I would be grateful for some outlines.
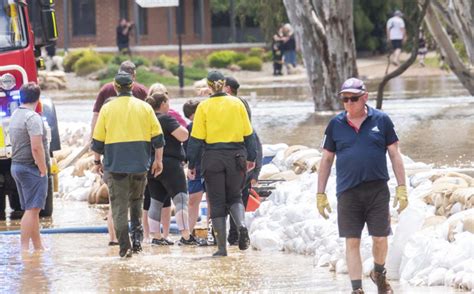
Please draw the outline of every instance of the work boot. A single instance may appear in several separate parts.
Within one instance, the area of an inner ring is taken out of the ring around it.
[[[138,253],[142,251],[142,249],[141,242],[139,240],[135,240],[133,241],[132,242],[132,249],[133,253]]]
[[[120,257],[124,258],[128,258],[132,257],[132,249],[128,248],[121,248],[119,252]]]
[[[218,251],[212,255],[216,257],[221,256],[227,256],[226,243],[227,242],[226,237],[226,218],[224,217],[218,217],[220,218],[215,218],[212,220],[215,236],[217,241]]]
[[[364,292],[362,288],[360,288],[355,290],[354,290],[350,293],[355,294],[364,294]]]
[[[378,289],[378,293],[381,294],[391,294],[394,292],[393,291],[390,285],[387,280],[386,275],[386,270],[380,273],[373,270],[370,273],[370,277],[371,279],[376,285]]]
[[[137,253],[142,251],[141,241],[143,240],[143,229],[141,225],[140,225],[133,227],[131,234],[132,245],[132,249],[133,253]]]
[[[245,225],[245,209],[242,203],[234,203],[230,208],[230,213],[238,229],[238,241],[239,249],[241,250],[247,250],[250,244],[250,240],[248,235],[248,231]]]

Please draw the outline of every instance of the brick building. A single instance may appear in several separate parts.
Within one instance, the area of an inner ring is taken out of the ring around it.
[[[142,8],[137,5],[134,0],[56,0],[56,13],[59,35],[57,46],[61,48],[68,48],[94,46],[116,48],[116,28],[120,18],[124,17],[136,23],[135,27],[130,38],[130,46],[139,45],[145,46],[177,44],[177,21],[178,9],[174,7],[154,8]],[[211,17],[210,0],[180,0],[180,5],[184,6],[184,32],[182,36],[182,44],[206,44],[211,43],[212,34],[211,29]],[[65,29],[68,32],[66,36]]]

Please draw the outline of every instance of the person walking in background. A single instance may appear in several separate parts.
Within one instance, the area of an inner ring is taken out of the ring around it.
[[[226,223],[227,210],[229,211],[238,227],[239,239],[239,250],[247,250],[250,242],[245,222],[245,208],[242,202],[241,192],[247,171],[254,168],[256,155],[255,138],[253,134],[253,130],[243,103],[237,98],[224,94],[225,78],[220,72],[210,71],[207,77],[208,86],[212,93],[210,97],[199,104],[195,114],[191,136],[188,145],[188,179],[193,180],[196,176],[196,162],[200,160],[201,148],[205,149],[202,156],[202,169],[211,211],[210,211],[213,227],[216,235],[218,250],[213,256],[227,256]]]
[[[393,16],[387,22],[386,28],[387,38],[391,44],[392,49],[393,51],[392,62],[395,66],[399,66],[399,58],[401,51],[402,46],[406,36],[405,24],[403,19],[403,15],[400,10],[396,10]]]
[[[126,54],[131,55],[131,52],[129,44],[129,38],[131,31],[134,27],[134,23],[133,22],[129,22],[124,18],[119,19],[119,24],[116,29],[116,40],[119,54]]]
[[[368,93],[362,80],[351,78],[344,82],[339,93],[341,99],[344,105],[345,110],[330,121],[326,129],[322,145],[323,153],[318,173],[317,208],[322,217],[328,218],[326,212],[332,212],[325,191],[331,168],[335,157],[337,157],[336,165],[337,217],[340,238],[346,238],[346,257],[349,274],[354,294],[364,293],[362,289],[362,265],[360,253],[360,245],[361,233],[366,223],[373,240],[374,269],[370,272],[370,277],[378,287],[378,293],[392,293],[392,289],[387,280],[384,266],[388,248],[387,236],[391,234],[389,202],[390,194],[387,182],[389,178],[386,160],[387,150],[389,155],[398,185],[396,189],[395,206],[399,203],[399,212],[406,208],[408,201],[403,160],[399,149],[398,138],[391,120],[388,115],[367,105]]]
[[[150,152],[153,147],[155,151],[155,156],[151,168],[151,173],[156,177],[163,171],[162,158],[164,142],[163,133],[152,108],[146,103],[132,96],[133,78],[129,73],[120,72],[115,76],[114,83],[118,97],[104,105],[101,110],[94,131],[91,148],[94,152],[95,164],[94,171],[100,173],[104,172],[104,178],[109,189],[114,225],[120,248],[119,255],[123,257],[131,257],[133,252],[142,251],[141,242],[143,238],[143,231],[141,223],[143,195],[146,184],[146,177],[150,162]],[[130,242],[128,223],[128,207],[130,207],[130,219],[131,227],[130,231],[132,242]],[[102,153],[105,159],[102,164],[101,157]]]
[[[257,155],[255,163],[255,168],[247,173],[247,174],[244,186],[242,190],[242,200],[245,208],[247,206],[251,188],[257,185],[258,179],[262,165],[262,158],[263,154],[262,145],[259,138],[257,134],[254,129],[254,133],[256,145],[256,153]],[[249,105],[247,101],[243,98],[238,95],[238,90],[240,87],[240,85],[236,79],[232,77],[226,77],[226,81],[225,92],[228,94],[238,98],[242,101],[245,107],[250,121],[252,120],[251,115],[251,110]],[[230,221],[230,225],[229,234],[227,239],[230,245],[238,245],[238,234],[237,227],[235,223],[231,217]]]
[[[284,25],[282,30],[283,34],[283,43],[280,47],[283,53],[283,57],[284,63],[287,69],[287,74],[291,74],[293,69],[296,68],[297,63],[296,48],[296,42],[293,29],[291,25],[288,23]]]
[[[419,42],[418,54],[419,62],[420,66],[424,67],[425,65],[424,60],[426,55],[428,51],[426,44],[426,41],[424,36],[424,32],[423,28],[420,28],[419,31],[419,38],[418,42]]]
[[[95,126],[101,109],[107,99],[114,97],[118,94],[114,85],[114,82],[111,82],[104,85],[100,90],[96,98],[93,108],[93,114],[91,122],[91,137],[94,132]],[[136,67],[134,63],[128,60],[122,62],[119,68],[119,72],[125,72],[131,75],[133,80],[132,89],[132,93],[133,97],[143,100],[147,97],[147,91],[146,87],[136,81]],[[113,246],[118,245],[118,243],[114,227],[112,214],[112,210],[110,207],[107,218],[107,222],[109,237],[109,246]]]
[[[283,41],[283,30],[281,26],[273,37],[271,46],[272,48],[273,70],[273,76],[282,75],[283,57],[282,47]]]
[[[41,209],[44,209],[46,201],[48,185],[48,168],[49,158],[48,143],[45,126],[40,115],[35,112],[40,96],[40,87],[36,84],[31,82],[22,86],[20,90],[20,106],[13,114],[10,121],[10,138],[12,146],[12,157],[11,172],[16,184],[22,209],[25,211],[20,223],[21,237],[21,250],[29,250],[30,239],[35,250],[40,250],[44,249],[41,241],[40,232],[39,214]]]
[[[169,97],[165,94],[154,94],[145,101],[152,106],[163,129],[166,144],[163,151],[163,173],[157,177],[149,176],[148,188],[151,198],[151,204],[148,214],[150,229],[150,233],[153,237],[152,244],[159,245],[168,245],[166,241],[161,237],[160,226],[162,206],[168,198],[171,198],[176,208],[176,213],[175,217],[178,228],[181,233],[180,245],[197,245],[197,241],[190,233],[188,215],[188,204],[189,198],[187,193],[186,176],[184,172],[183,163],[185,160],[185,153],[181,143],[188,139],[188,133],[187,129],[179,124],[174,118],[167,114],[169,110]]]

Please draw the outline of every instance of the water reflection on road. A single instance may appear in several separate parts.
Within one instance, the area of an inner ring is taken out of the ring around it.
[[[312,257],[278,252],[259,252],[250,250],[242,253],[235,247],[230,248],[230,256],[226,258],[211,258],[210,255],[215,248],[173,246],[167,248],[145,245],[144,252],[128,260],[118,259],[118,248],[105,246],[107,240],[105,235],[48,235],[44,237],[48,250],[42,253],[30,254],[21,254],[15,245],[18,240],[14,237],[0,237],[1,250],[0,271],[3,280],[0,284],[0,292],[7,293],[53,292],[57,293],[76,292],[107,292],[120,291],[135,292],[144,291],[174,293],[203,292],[243,292],[252,291],[326,293],[348,293],[351,288],[346,275],[338,275],[328,272],[327,268],[314,267]],[[432,293],[449,293],[450,290],[439,288],[415,288],[394,283],[395,292],[407,293],[413,290]],[[364,280],[366,290],[370,293],[376,291],[374,285],[368,280]]]

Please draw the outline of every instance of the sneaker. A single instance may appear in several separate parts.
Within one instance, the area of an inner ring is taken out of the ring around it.
[[[126,258],[131,258],[132,256],[132,249],[128,248],[124,249],[120,249],[119,255],[121,256],[119,257]]]
[[[241,250],[247,250],[250,245],[250,241],[248,233],[248,229],[246,227],[242,227],[238,230],[240,231],[238,243],[240,251]]]
[[[376,285],[378,289],[378,293],[381,294],[391,294],[394,292],[393,291],[390,285],[387,280],[386,275],[386,271],[385,269],[382,273],[376,272],[372,270],[369,275],[371,279]]]
[[[151,242],[152,245],[165,246],[175,245],[173,244],[175,243],[165,238],[158,239],[154,238],[153,238]]]
[[[166,243],[166,245],[170,246],[176,244],[174,242],[167,238],[163,238],[165,243]]]
[[[199,245],[198,241],[197,241],[192,234],[191,236],[190,234],[189,239],[184,239],[184,237],[180,237],[182,238],[178,241],[178,245]]]
[[[120,244],[118,242],[114,241],[109,241],[108,246],[117,246]]]
[[[362,288],[360,288],[355,290],[354,290],[350,293],[355,294],[364,294],[364,292]]]
[[[132,252],[134,253],[138,253],[142,251],[142,249],[141,242],[138,240],[134,240],[132,244]]]

